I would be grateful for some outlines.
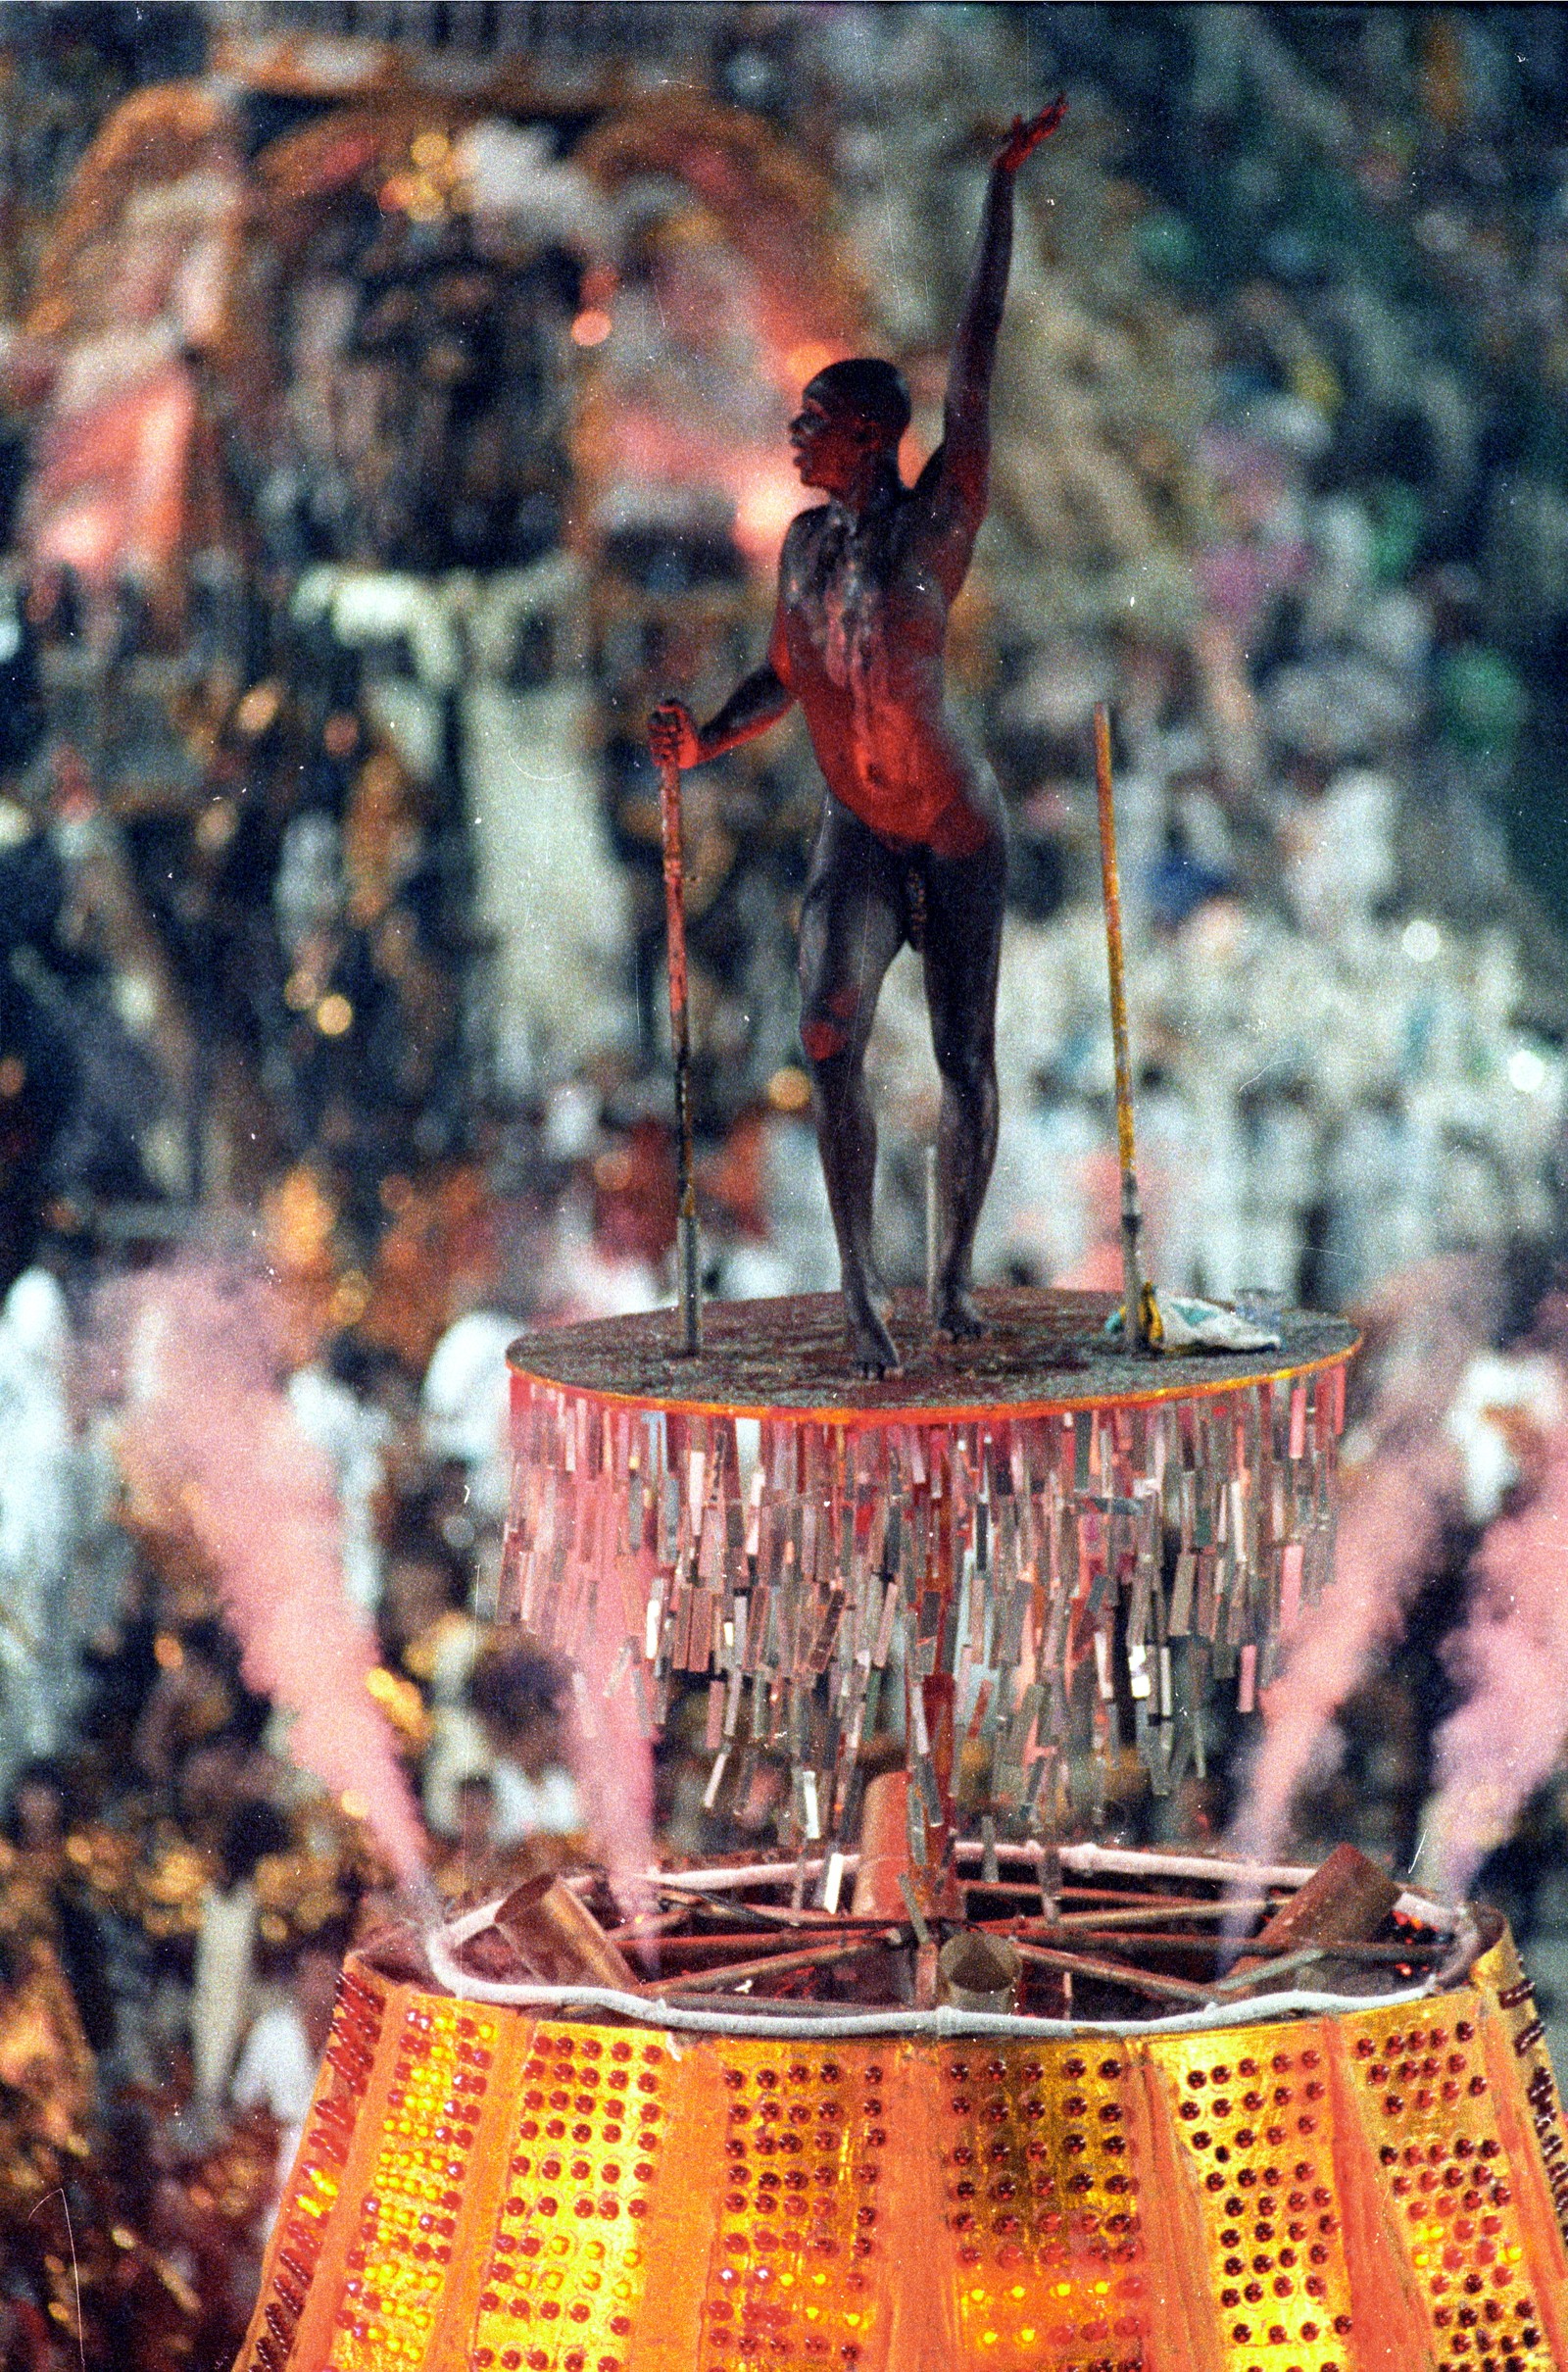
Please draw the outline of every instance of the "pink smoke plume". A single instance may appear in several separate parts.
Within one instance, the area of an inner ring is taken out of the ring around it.
[[[1525,1506],[1493,1521],[1476,1552],[1467,1616],[1447,1651],[1450,1667],[1466,1692],[1463,1704],[1442,1724],[1434,1739],[1436,1786],[1427,1809],[1421,1867],[1453,1900],[1462,1900],[1488,1853],[1507,1837],[1527,1798],[1557,1764],[1568,1730],[1568,1424],[1558,1423],[1546,1437],[1541,1482]]]
[[[1434,1569],[1446,1524],[1460,1502],[1460,1452],[1446,1430],[1446,1417],[1470,1359],[1491,1339],[1494,1283],[1487,1263],[1456,1256],[1405,1272],[1386,1285],[1361,1316],[1368,1335],[1377,1345],[1384,1375],[1347,1475],[1331,1583],[1302,1615],[1279,1677],[1265,1694],[1263,1730],[1247,1772],[1244,1796],[1231,1827],[1230,1845],[1242,1857],[1276,1859],[1289,1834],[1293,1802],[1303,1783],[1332,1771],[1343,1750],[1335,1715],[1383,1652],[1398,1637],[1409,1603]]]
[[[632,1920],[654,1903],[647,1877],[658,1858],[653,1830],[653,1761],[651,1741],[639,1717],[635,1677],[624,1654],[612,1655],[599,1629],[587,1641],[583,1658],[575,1673],[571,1716],[567,1728],[569,1759],[582,1796],[586,1824],[604,1858],[612,1893],[624,1916]]]
[[[155,1518],[183,1518],[213,1570],[224,1613],[240,1643],[246,1683],[296,1716],[288,1735],[291,1756],[335,1795],[357,1797],[401,1882],[422,1892],[425,1853],[423,1833],[385,1720],[365,1686],[376,1659],[373,1637],[345,1595],[340,1558],[340,1519],[328,1462],[302,1433],[279,1384],[281,1314],[274,1289],[254,1267],[189,1260],[137,1283],[128,1307],[105,1311],[127,1337],[126,1399],[120,1444],[127,1481]]]

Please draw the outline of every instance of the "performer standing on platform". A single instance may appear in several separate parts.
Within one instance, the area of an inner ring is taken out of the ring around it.
[[[942,1096],[938,1145],[939,1228],[933,1316],[939,1336],[958,1339],[981,1329],[969,1292],[972,1244],[996,1148],[995,1009],[1006,869],[1004,807],[988,766],[960,738],[943,704],[947,624],[987,508],[992,369],[1010,265],[1014,174],[1066,109],[1059,98],[1026,124],[1020,118],[994,163],[966,298],[951,360],[943,442],[910,488],[901,481],[896,454],[911,411],[902,374],[882,359],[833,363],[808,382],[790,433],[802,481],[829,498],[794,519],[781,551],[778,603],[766,658],[703,728],[677,699],[662,701],[650,720],[650,744],[659,762],[693,767],[766,730],[799,699],[827,787],[801,917],[802,1039],[811,1076],[815,1123],[840,1254],[847,1328],[861,1371],[882,1376],[900,1365],[871,1242],[876,1132],[863,1076],[863,1057],[884,973],[906,940],[920,953]]]

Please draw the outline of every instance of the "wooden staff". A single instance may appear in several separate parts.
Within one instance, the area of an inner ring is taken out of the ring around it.
[[[1132,1989],[1170,2001],[1192,2004],[1207,2001],[1214,1988],[1076,1952],[1048,1949],[1017,1939],[1015,1948],[1024,1962],[1090,1981]]]
[[[1126,1340],[1145,1352],[1157,1347],[1160,1333],[1157,1307],[1142,1276],[1139,1250],[1142,1215],[1136,1174],[1119,883],[1114,821],[1109,718],[1106,704],[1098,703],[1093,717],[1102,887],[1105,915],[1114,1065],[1118,1151],[1121,1183],[1120,1211],[1124,1281]]]
[[[681,1355],[696,1356],[702,1341],[700,1259],[694,1180],[684,880],[679,765],[671,760],[660,764],[662,835],[666,915],[667,970],[676,1101],[679,1205],[677,1224],[677,1269],[682,1327]]]
[[[662,1999],[848,1962],[886,1948],[885,1933],[880,1928],[875,1933],[737,1961],[719,1967],[689,1971],[659,1981],[654,1991]]]

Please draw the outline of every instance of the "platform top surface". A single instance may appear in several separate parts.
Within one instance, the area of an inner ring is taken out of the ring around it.
[[[837,1294],[824,1294],[705,1305],[703,1349],[692,1359],[679,1354],[679,1312],[672,1309],[527,1333],[508,1353],[514,1373],[603,1400],[693,1413],[811,1415],[831,1421],[886,1423],[1123,1406],[1230,1392],[1265,1381],[1280,1382],[1347,1360],[1359,1342],[1355,1330],[1340,1318],[1291,1311],[1277,1321],[1282,1347],[1271,1352],[1142,1355],[1119,1349],[1102,1332],[1118,1296],[1035,1288],[997,1288],[976,1295],[989,1330],[978,1340],[956,1345],[932,1342],[920,1295],[897,1296],[892,1327],[905,1362],[901,1373],[876,1381],[857,1376],[851,1361]]]

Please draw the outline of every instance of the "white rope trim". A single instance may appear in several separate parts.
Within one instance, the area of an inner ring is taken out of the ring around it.
[[[490,1924],[495,1903],[466,1912],[423,1938],[432,1973],[455,1999],[564,2015],[591,2013],[617,2017],[655,2031],[820,2042],[858,2036],[903,2036],[928,2040],[1038,2038],[1064,2040],[1089,2033],[1128,2038],[1253,2025],[1290,2017],[1335,2017],[1417,2003],[1453,1984],[1479,1949],[1480,1937],[1466,1914],[1461,1920],[1455,1948],[1442,1967],[1416,1986],[1375,1995],[1346,1995],[1298,1989],[1246,1998],[1147,2020],[1080,2020],[960,2010],[945,2003],[929,2010],[887,2007],[850,2011],[837,2017],[733,2013],[691,2006],[605,1987],[504,1983],[469,1975],[457,1959],[457,1948]]]
[[[1245,1885],[1299,1890],[1315,1873],[1316,1864],[1264,1863],[1133,1848],[1108,1848],[1085,1842],[1056,1848],[1058,1867],[1076,1874],[1187,1879],[1230,1888]],[[833,1855],[680,1870],[651,1869],[645,1873],[646,1883],[687,1893],[726,1892],[740,1886],[792,1886],[820,1878]],[[1396,1914],[1417,1919],[1439,1933],[1455,1932],[1463,1922],[1463,1911],[1405,1890],[1393,1905]],[[995,1850],[999,1863],[1020,1859],[1039,1869],[1049,1850],[1036,1840],[998,1840]],[[967,1862],[981,1860],[987,1848],[978,1840],[957,1840],[956,1857]],[[851,1851],[837,1855],[842,1877],[853,1877],[858,1870],[860,1853]],[[564,1882],[583,1893],[595,1883],[591,1872],[568,1876]]]

